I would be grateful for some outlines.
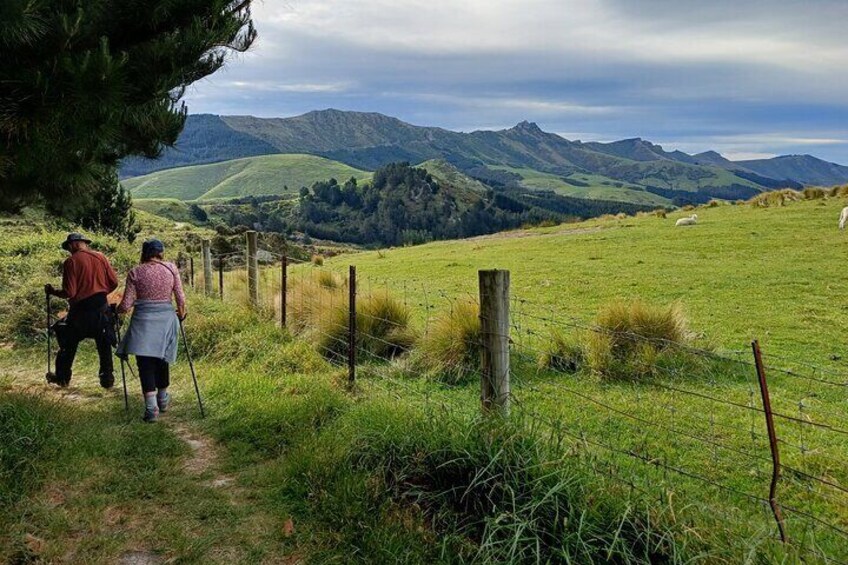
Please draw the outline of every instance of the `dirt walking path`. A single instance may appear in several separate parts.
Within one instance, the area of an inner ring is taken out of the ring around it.
[[[197,421],[193,407],[176,404],[167,414],[163,414],[157,424],[172,434],[188,447],[186,456],[180,458],[177,472],[182,476],[182,480],[193,487],[196,504],[212,504],[221,512],[234,515],[234,523],[226,526],[233,536],[219,535],[205,551],[202,562],[230,563],[243,561],[252,536],[266,541],[290,536],[292,527],[290,518],[280,519],[269,515],[255,503],[263,494],[239,481],[241,470],[226,472],[226,449],[209,436]],[[102,417],[102,402],[123,402],[120,379],[112,391],[104,391],[84,378],[77,378],[67,390],[44,383],[44,374],[33,367],[10,367],[7,356],[0,363],[0,392],[12,392],[55,399],[72,404]],[[150,517],[145,515],[146,503],[141,500],[137,503],[111,503],[104,514],[103,521],[119,523],[129,542],[109,561],[125,565],[157,565],[179,560],[178,551],[166,551],[138,541],[149,539]],[[103,496],[87,490],[96,490],[96,485],[48,485],[38,499],[49,499],[56,508],[63,506],[69,497]],[[47,543],[48,533],[26,534],[26,544],[37,557]],[[258,562],[293,564],[303,562],[290,550],[283,555],[262,558]],[[69,549],[59,561],[69,563],[81,562],[72,546],[81,541],[68,538]],[[168,519],[179,525],[182,520],[177,511],[168,508]],[[184,391],[176,396],[179,401],[188,403],[191,397]],[[131,410],[140,409],[140,403],[132,399]],[[150,428],[137,423],[142,432]],[[140,418],[140,414],[131,413],[130,418]],[[198,536],[210,535],[200,529]],[[185,523],[197,519],[186,517]]]

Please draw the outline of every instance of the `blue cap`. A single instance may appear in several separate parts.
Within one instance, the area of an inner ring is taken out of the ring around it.
[[[145,241],[142,246],[142,254],[147,256],[151,256],[156,254],[160,254],[164,252],[165,248],[164,244],[159,240],[154,238]]]

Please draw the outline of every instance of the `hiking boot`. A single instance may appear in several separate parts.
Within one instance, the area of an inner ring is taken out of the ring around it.
[[[64,388],[68,386],[69,382],[68,380],[60,379],[56,374],[52,372],[48,372],[46,375],[46,379],[49,384],[55,384],[60,387]]]
[[[155,423],[158,419],[159,413],[159,409],[158,407],[152,410],[148,408],[145,412],[143,416],[143,421],[147,423]]]
[[[105,389],[111,389],[114,385],[115,381],[113,373],[99,374],[99,379],[101,387]]]
[[[169,406],[171,401],[171,395],[166,391],[157,394],[157,403],[160,414],[167,412]]]

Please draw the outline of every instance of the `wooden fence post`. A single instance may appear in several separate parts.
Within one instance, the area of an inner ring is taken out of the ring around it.
[[[779,481],[781,468],[778,441],[773,416],[762,355],[759,343],[756,339],[752,342],[752,346],[758,378],[768,434],[773,466],[773,471],[769,494],[769,503],[778,526],[779,535],[784,544],[787,540],[784,523],[780,508],[777,502],[776,493],[777,485]]]
[[[503,270],[480,270],[479,276],[480,317],[481,331],[481,400],[484,413],[496,412],[503,415],[508,415],[510,398],[509,301],[510,272]]]
[[[348,353],[348,384],[352,387],[355,382],[356,354],[356,323],[357,319],[356,314],[356,267],[352,265],[349,268],[349,312]]]
[[[214,291],[213,288],[213,277],[211,253],[211,240],[202,240],[202,252],[204,276],[204,291],[207,296],[212,296]]]
[[[251,305],[256,308],[259,304],[259,280],[258,257],[258,237],[256,231],[246,231],[247,247],[247,264],[249,297]]]
[[[224,298],[224,266],[225,260],[223,256],[218,257],[219,290],[220,298],[222,301]]]
[[[184,254],[181,250],[177,256],[176,262],[178,270],[180,274],[181,283],[182,283],[184,287],[188,287],[188,280],[187,261]]]
[[[194,257],[189,255],[189,284],[192,289],[196,288],[195,287],[195,278]]]
[[[287,326],[287,294],[288,278],[287,271],[288,261],[286,248],[283,251],[281,262],[281,288],[280,295],[281,305],[281,327],[284,328]]]

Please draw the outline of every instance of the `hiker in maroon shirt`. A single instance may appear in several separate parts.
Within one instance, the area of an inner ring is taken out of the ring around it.
[[[62,288],[57,290],[50,284],[45,285],[45,293],[68,300],[70,306],[67,317],[54,326],[60,348],[56,360],[56,372],[47,375],[48,382],[67,387],[72,377],[72,367],[79,343],[86,338],[94,339],[99,357],[99,380],[103,388],[111,388],[114,384],[112,348],[116,343],[114,316],[107,300],[107,295],[118,287],[117,273],[105,256],[89,248],[91,241],[77,233],[70,233],[61,246],[72,255],[64,262]]]

